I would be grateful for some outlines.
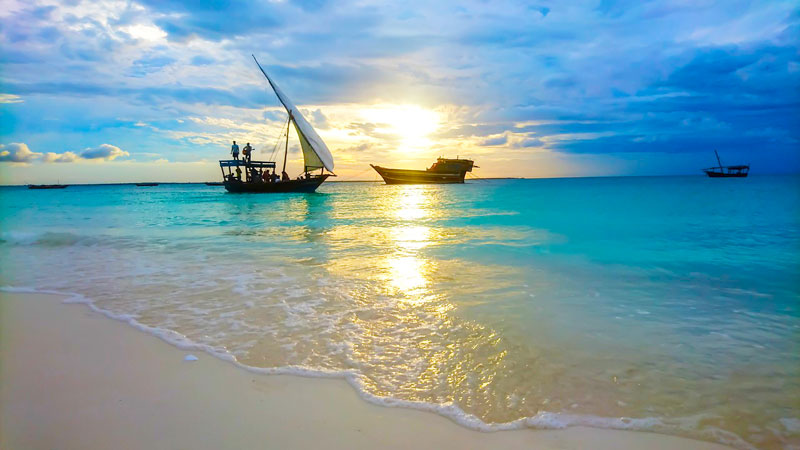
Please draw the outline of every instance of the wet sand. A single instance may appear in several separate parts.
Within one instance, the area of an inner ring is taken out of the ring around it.
[[[80,304],[63,304],[59,296],[0,293],[0,449],[134,449],[303,448],[322,447],[332,449],[374,448],[635,449],[725,449],[720,445],[658,434],[577,427],[563,430],[522,430],[487,433],[469,430],[433,413],[374,405],[362,400],[344,380],[254,374],[203,353],[194,353],[200,360],[192,362],[183,360],[189,353],[122,323],[105,317]]]

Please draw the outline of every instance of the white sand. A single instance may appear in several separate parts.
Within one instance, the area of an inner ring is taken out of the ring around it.
[[[200,352],[198,361],[184,361],[188,353],[120,322],[103,317],[84,305],[64,304],[55,296],[0,293],[0,449],[157,449],[284,448],[404,448],[651,449],[724,449],[719,445],[656,434],[575,427],[565,430],[525,430],[485,433],[469,430],[435,414],[407,409],[381,407],[364,402],[344,380],[253,374]]]

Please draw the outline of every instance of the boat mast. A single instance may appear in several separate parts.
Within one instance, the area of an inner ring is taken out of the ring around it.
[[[289,112],[289,119],[287,123],[286,139],[285,152],[282,173],[285,173],[287,160],[288,156],[288,143],[290,128],[292,117],[291,112]]]
[[[716,148],[714,151],[717,159],[718,161],[719,167],[721,168],[723,167],[721,163],[721,161],[719,157]]]

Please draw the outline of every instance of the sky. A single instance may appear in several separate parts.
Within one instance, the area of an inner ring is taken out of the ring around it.
[[[474,158],[478,177],[548,177],[701,174],[700,168],[716,165],[713,150],[718,149],[724,164],[752,163],[752,173],[800,173],[800,4],[793,1],[685,0],[605,0],[556,2],[488,1],[250,0],[26,1],[4,0],[0,16],[0,184],[159,181],[206,181],[220,179],[217,160],[228,158],[232,139],[255,146],[254,159],[283,158],[275,149],[288,117],[250,55],[255,55],[267,72],[300,109],[332,151],[338,180],[378,179],[368,164],[405,168],[427,168],[437,156]],[[297,174],[303,165],[296,134],[290,133],[289,174]]]

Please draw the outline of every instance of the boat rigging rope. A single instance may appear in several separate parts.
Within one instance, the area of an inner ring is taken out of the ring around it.
[[[371,167],[368,169],[366,169],[354,175],[352,175],[346,178],[339,179],[337,180],[338,182],[349,181],[353,181],[354,179],[367,172],[373,170]]]
[[[282,130],[280,135],[278,137],[269,158],[269,161],[274,161],[274,157],[276,153],[278,145],[279,145],[283,138],[287,128],[286,126],[282,126],[281,130]],[[287,121],[287,126],[288,124],[288,119]]]
[[[479,177],[476,175],[470,172],[467,172],[467,174],[475,178],[476,180],[481,181],[487,181],[489,180]]]

